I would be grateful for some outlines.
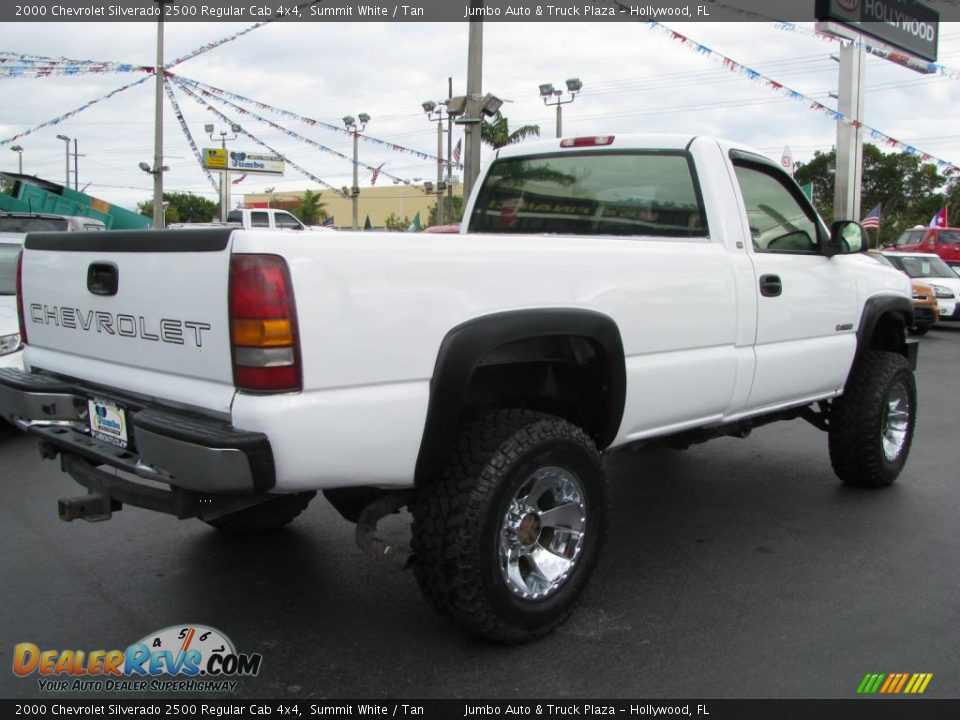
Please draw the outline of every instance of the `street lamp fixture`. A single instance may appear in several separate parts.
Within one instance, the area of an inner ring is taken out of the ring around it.
[[[560,106],[573,102],[578,93],[582,90],[583,84],[578,78],[571,78],[566,81],[566,92],[569,93],[569,97],[565,99],[563,97],[565,90],[554,88],[553,84],[547,83],[539,85],[539,93],[545,105],[550,106],[556,106],[556,138],[562,137],[562,110]]]
[[[139,162],[138,167],[144,172],[153,176],[169,171],[169,166],[164,165],[157,169],[153,169],[148,163],[144,162]]]
[[[345,127],[353,139],[353,175],[352,177],[353,183],[349,193],[352,199],[352,224],[354,230],[359,230],[359,211],[358,202],[360,191],[358,180],[358,136],[365,129],[366,125],[371,119],[367,113],[359,113],[356,119],[350,115],[344,116],[342,119]]]
[[[11,151],[18,153],[18,173],[21,174],[23,173],[23,162],[22,158],[23,150],[23,146],[15,145],[10,148]]]

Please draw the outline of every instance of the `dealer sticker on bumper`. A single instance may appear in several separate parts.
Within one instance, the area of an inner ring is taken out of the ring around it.
[[[126,448],[128,444],[128,437],[126,419],[126,414],[123,408],[113,402],[92,399],[88,401],[90,433],[92,437],[103,442],[122,448]]]

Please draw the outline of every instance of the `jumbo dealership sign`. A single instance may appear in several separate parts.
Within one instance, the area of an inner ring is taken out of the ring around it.
[[[816,15],[818,20],[836,22],[891,45],[915,56],[932,62],[937,60],[939,13],[926,6],[907,0],[816,0]]]

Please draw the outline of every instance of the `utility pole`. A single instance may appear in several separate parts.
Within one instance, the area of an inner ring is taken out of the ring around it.
[[[353,171],[352,178],[353,184],[350,190],[350,194],[352,199],[352,224],[354,230],[359,230],[359,210],[358,203],[360,191],[358,180],[358,135],[365,129],[366,125],[370,120],[370,116],[365,113],[359,113],[356,119],[352,116],[344,116],[343,121],[346,128],[351,134],[353,139]]]
[[[155,141],[153,171],[153,229],[163,229],[165,224],[163,201],[163,86],[164,77],[163,44],[163,27],[164,5],[170,0],[156,0],[159,8],[157,35],[157,53],[155,71]]]
[[[839,119],[837,126],[836,166],[834,208],[834,220],[860,220],[863,153],[862,130]],[[842,45],[839,52],[838,111],[859,125],[863,118],[865,93],[864,86],[865,60],[862,41]]]
[[[453,202],[452,173],[453,160],[452,155],[452,136],[453,118],[448,109],[447,121],[447,205],[451,219],[454,215]],[[453,82],[452,77],[448,77],[448,104],[453,92]]]
[[[78,142],[75,137],[73,140],[74,170],[74,189],[79,192],[78,169]]]
[[[481,98],[482,89],[482,65],[483,21],[471,19],[469,23],[467,79],[466,96],[467,94],[466,112],[468,116],[463,118],[465,132],[463,194],[468,198],[479,173],[481,150],[481,125],[482,119],[478,110],[476,118],[472,117],[471,109],[477,106],[469,100]],[[471,8],[478,9],[482,6],[482,0],[471,0]]]

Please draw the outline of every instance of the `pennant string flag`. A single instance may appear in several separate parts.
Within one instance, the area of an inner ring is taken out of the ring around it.
[[[180,126],[197,161],[208,180],[215,191],[219,191],[219,186],[209,169],[204,165],[202,156],[197,146],[175,97],[169,79],[165,77],[163,85],[165,92]]]
[[[284,127],[272,121],[223,98],[215,95],[199,86],[195,86],[196,90],[207,98],[221,103],[244,115],[251,117],[279,131],[288,136],[310,145],[324,152],[335,156],[354,164],[353,158]],[[382,174],[394,180],[409,185],[410,181],[393,175],[384,171]],[[372,171],[377,171],[376,167],[358,160],[356,165]],[[190,82],[180,77],[181,81]]]
[[[48,127],[56,125],[69,118],[98,103],[108,99],[121,92],[147,81],[151,76],[148,75],[138,80],[118,88],[104,95],[94,99],[77,108],[15,135],[0,141],[0,147],[7,145],[23,137],[30,135],[39,130]]]
[[[729,70],[742,75],[794,100],[806,103],[809,108],[822,113],[835,120],[865,131],[872,140],[885,144],[889,148],[907,152],[907,148],[912,148],[914,152],[923,156],[925,160],[935,163],[938,169],[945,173],[959,173],[960,169],[957,165],[922,151],[913,146],[903,142],[846,115],[826,106],[812,98],[774,81],[765,75],[737,62],[731,58],[704,46],[656,21],[645,21],[647,28],[665,35],[688,49],[710,58]],[[617,2],[618,7],[627,7]]]
[[[300,115],[291,111],[286,110],[191,79],[177,75],[177,80],[181,83],[185,82],[197,89],[204,89],[213,94],[230,99],[239,103],[252,105],[261,110],[269,111],[281,116],[312,126],[322,127],[338,133],[350,136],[350,132],[344,127]],[[385,147],[403,153],[411,154],[421,159],[436,162],[439,157],[382,140],[361,133],[358,137],[361,141]],[[463,169],[463,165],[456,165],[459,169]]]
[[[164,65],[164,69],[168,70],[173,67],[225,44],[229,43],[258,29],[274,22],[280,18],[279,16],[268,20],[256,23],[250,26],[233,34],[203,45],[184,55]],[[296,6],[298,10],[320,3],[323,0],[309,0]]]
[[[311,173],[244,129],[238,126],[238,131],[260,146],[266,149],[308,178],[343,197],[347,198],[348,194],[337,188]],[[180,89],[199,104],[209,110],[225,123],[232,125],[236,124],[234,120],[226,116],[189,88],[178,82]]]

